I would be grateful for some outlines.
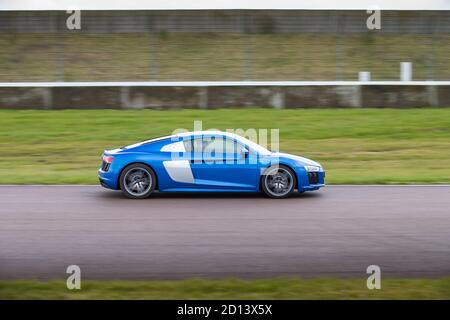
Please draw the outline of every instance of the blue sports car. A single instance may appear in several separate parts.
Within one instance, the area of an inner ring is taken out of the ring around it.
[[[232,133],[217,131],[196,131],[167,136],[145,141],[113,150],[106,150],[102,157],[102,165],[98,172],[100,184],[105,187],[116,190],[121,190],[128,198],[139,199],[146,198],[156,190],[160,192],[262,192],[272,198],[285,198],[292,194],[296,188],[300,192],[316,190],[324,186],[325,172],[320,164],[306,158],[284,153],[274,153],[248,139]]]

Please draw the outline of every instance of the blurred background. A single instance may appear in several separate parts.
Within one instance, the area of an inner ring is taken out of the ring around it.
[[[0,147],[6,151],[0,161],[0,183],[95,183],[99,156],[103,150],[170,133],[177,128],[192,128],[195,120],[203,120],[203,128],[270,128],[280,129],[280,150],[305,155],[322,162],[329,170],[328,183],[440,183],[450,181],[449,113],[450,99],[450,11],[432,1],[427,5],[434,10],[415,10],[415,3],[402,10],[393,8],[380,11],[380,29],[368,29],[367,22],[372,13],[360,4],[357,11],[344,8],[350,1],[339,2],[321,1],[303,10],[300,2],[297,9],[282,9],[272,3],[273,9],[214,9],[214,1],[200,9],[148,10],[158,2],[139,10],[112,10],[109,3],[102,10],[81,10],[79,29],[69,29],[67,25],[74,13],[56,2],[22,5],[10,2],[9,10],[0,11]],[[145,109],[174,110],[178,112],[157,112]],[[407,67],[402,79],[401,64]],[[45,110],[66,110],[57,114]],[[29,162],[26,156],[33,156],[36,161]],[[326,9],[318,5],[326,2]]]
[[[90,11],[84,10],[81,14],[81,30],[67,30],[66,21],[69,16],[65,11],[0,11],[0,82],[46,81],[215,81],[266,80],[358,80],[358,72],[367,71],[371,73],[371,80],[400,80],[400,62],[412,62],[413,80],[450,80],[450,16],[447,11],[383,10],[381,16],[381,30],[369,30],[365,23],[370,15],[364,10],[178,10],[138,11],[122,10]]]

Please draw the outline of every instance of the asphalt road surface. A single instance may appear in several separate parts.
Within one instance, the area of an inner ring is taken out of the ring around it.
[[[131,200],[123,198],[120,192],[109,191],[98,186],[0,186],[0,279],[25,278],[67,278],[66,269],[68,265],[80,265],[83,279],[169,279],[193,277],[219,278],[232,276],[250,278],[297,275],[304,276],[365,276],[368,265],[380,265],[382,276],[405,277],[437,277],[450,275],[450,186],[329,186],[317,192],[301,194],[289,199],[277,200],[267,199],[260,195],[229,195],[156,194],[147,200]]]

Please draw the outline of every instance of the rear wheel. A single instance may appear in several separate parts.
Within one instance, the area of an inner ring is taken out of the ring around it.
[[[132,164],[124,169],[120,176],[120,187],[125,196],[129,198],[136,199],[142,199],[146,198],[154,191],[156,183],[156,176],[151,168],[146,165],[142,164]]]
[[[261,185],[262,189],[266,195],[272,198],[285,198],[290,196],[294,190],[296,185],[296,177],[293,171],[289,168],[285,166],[274,166],[267,169],[264,173],[262,177]]]

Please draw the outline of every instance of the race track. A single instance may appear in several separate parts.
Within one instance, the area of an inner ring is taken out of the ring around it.
[[[283,200],[271,200],[259,195],[225,195],[157,194],[149,199],[136,201],[123,198],[119,192],[110,191],[97,186],[0,186],[0,279],[25,278],[66,278],[66,267],[73,264],[80,265],[83,278],[108,279],[166,279],[198,277],[222,278],[232,276],[250,278],[296,275],[307,276],[351,276],[366,277],[366,268],[370,265],[380,265],[383,276],[406,277],[450,276],[450,186],[330,186],[314,193],[307,193]]]

